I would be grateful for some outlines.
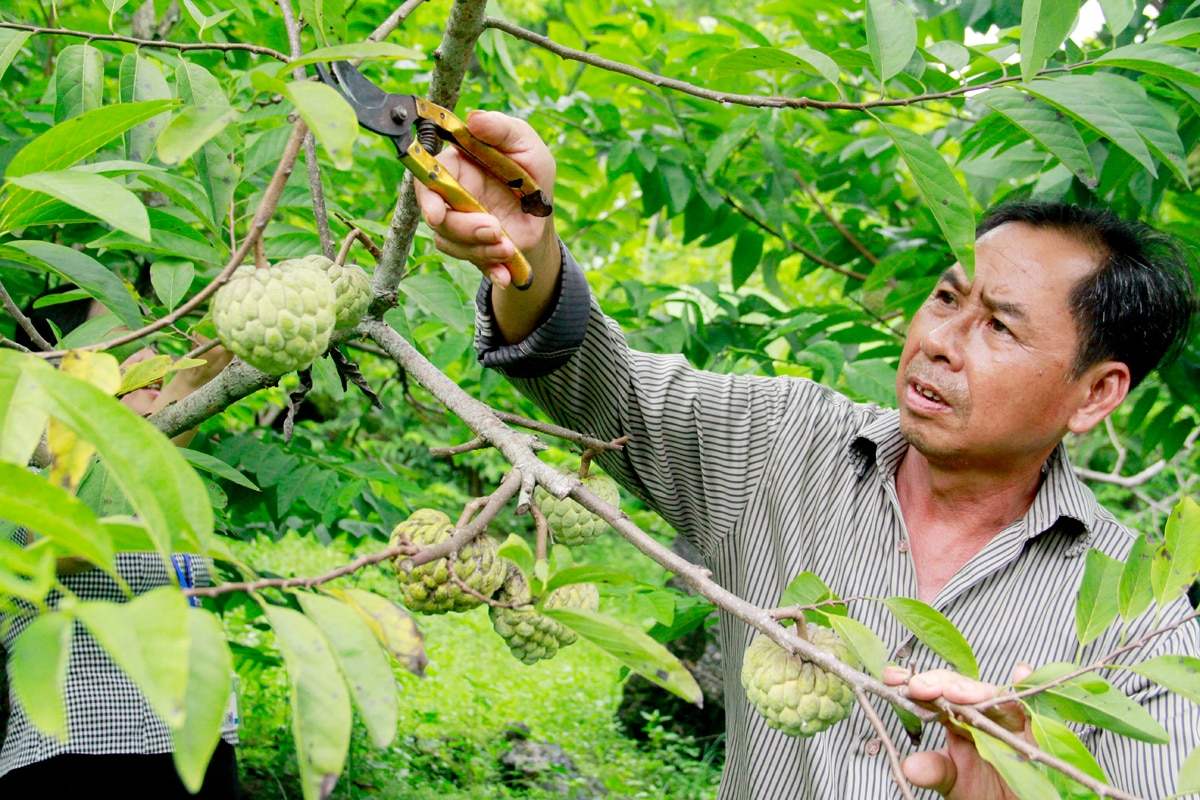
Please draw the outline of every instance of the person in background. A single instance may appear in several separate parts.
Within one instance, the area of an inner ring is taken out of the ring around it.
[[[93,795],[160,800],[235,800],[239,795],[235,746],[238,742],[236,702],[232,690],[220,741],[198,795],[189,794],[177,775],[172,759],[169,728],[153,711],[145,697],[79,623],[75,628],[65,688],[68,734],[66,741],[56,741],[39,733],[10,692],[11,713],[0,749],[0,797],[65,797]],[[127,552],[116,554],[116,570],[137,595],[176,582],[185,586],[206,586],[211,580],[206,560],[193,554],[174,554],[169,565],[157,553]],[[200,367],[176,372],[168,382],[139,389],[122,396],[120,401],[139,415],[148,416],[195,391],[218,374],[233,356],[219,345],[202,356],[208,362]],[[43,337],[52,342],[92,318],[108,312],[97,302],[85,298],[25,310]],[[113,578],[80,559],[64,558],[58,563],[59,580],[81,599],[124,602],[125,596]],[[32,618],[32,614],[0,615],[0,644],[5,655]],[[123,370],[156,354],[151,348],[141,348],[122,363]],[[174,437],[175,444],[185,447],[196,434],[194,429]],[[29,348],[35,347],[19,326],[14,339]],[[13,540],[26,545],[26,532],[18,528]],[[56,294],[74,287],[62,287],[42,295]],[[97,511],[106,515],[120,512],[112,508]],[[51,594],[50,605],[57,604],[58,594]]]

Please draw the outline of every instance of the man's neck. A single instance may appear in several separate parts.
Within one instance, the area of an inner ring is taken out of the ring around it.
[[[930,602],[961,567],[988,544],[995,535],[1025,514],[1033,503],[1041,483],[1043,458],[1015,467],[1008,465],[1001,469],[948,467],[931,462],[910,445],[896,472],[897,495],[909,535],[918,581],[920,599]]]

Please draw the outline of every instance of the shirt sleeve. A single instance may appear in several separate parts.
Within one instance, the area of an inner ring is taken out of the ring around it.
[[[570,254],[564,250],[562,281],[557,304],[546,321],[525,340],[512,346],[497,342],[490,307],[490,288],[485,284],[478,296],[476,345],[483,365],[500,369],[556,423],[604,440],[631,437],[622,451],[609,451],[596,459],[606,471],[653,508],[706,555],[731,531],[752,496],[762,484],[761,477],[785,420],[815,420],[832,407],[849,408],[850,401],[810,381],[712,373],[696,370],[680,355],[649,354],[630,349],[618,325],[604,315],[592,297],[584,275]]]

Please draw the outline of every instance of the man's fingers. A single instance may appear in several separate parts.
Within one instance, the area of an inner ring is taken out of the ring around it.
[[[468,113],[466,122],[468,129],[477,139],[507,154],[526,152],[532,149],[540,140],[533,128],[524,121],[495,111],[473,110]]]
[[[917,753],[902,761],[902,770],[905,776],[910,782],[919,787],[933,790],[943,795],[949,794],[957,780],[957,771],[953,761],[941,750]]]

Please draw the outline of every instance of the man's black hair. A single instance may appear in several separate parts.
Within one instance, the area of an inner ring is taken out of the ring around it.
[[[1186,346],[1199,305],[1186,251],[1176,238],[1139,221],[1123,220],[1104,208],[1026,199],[1007,202],[988,211],[977,227],[977,237],[1007,223],[1023,223],[1033,227],[1059,231],[1096,250],[1098,268],[1076,285],[1067,301],[1076,321],[1080,342],[1073,370],[1075,378],[1097,363],[1111,359],[1126,364],[1131,372],[1131,388],[1138,385],[1150,371],[1172,360]]]

